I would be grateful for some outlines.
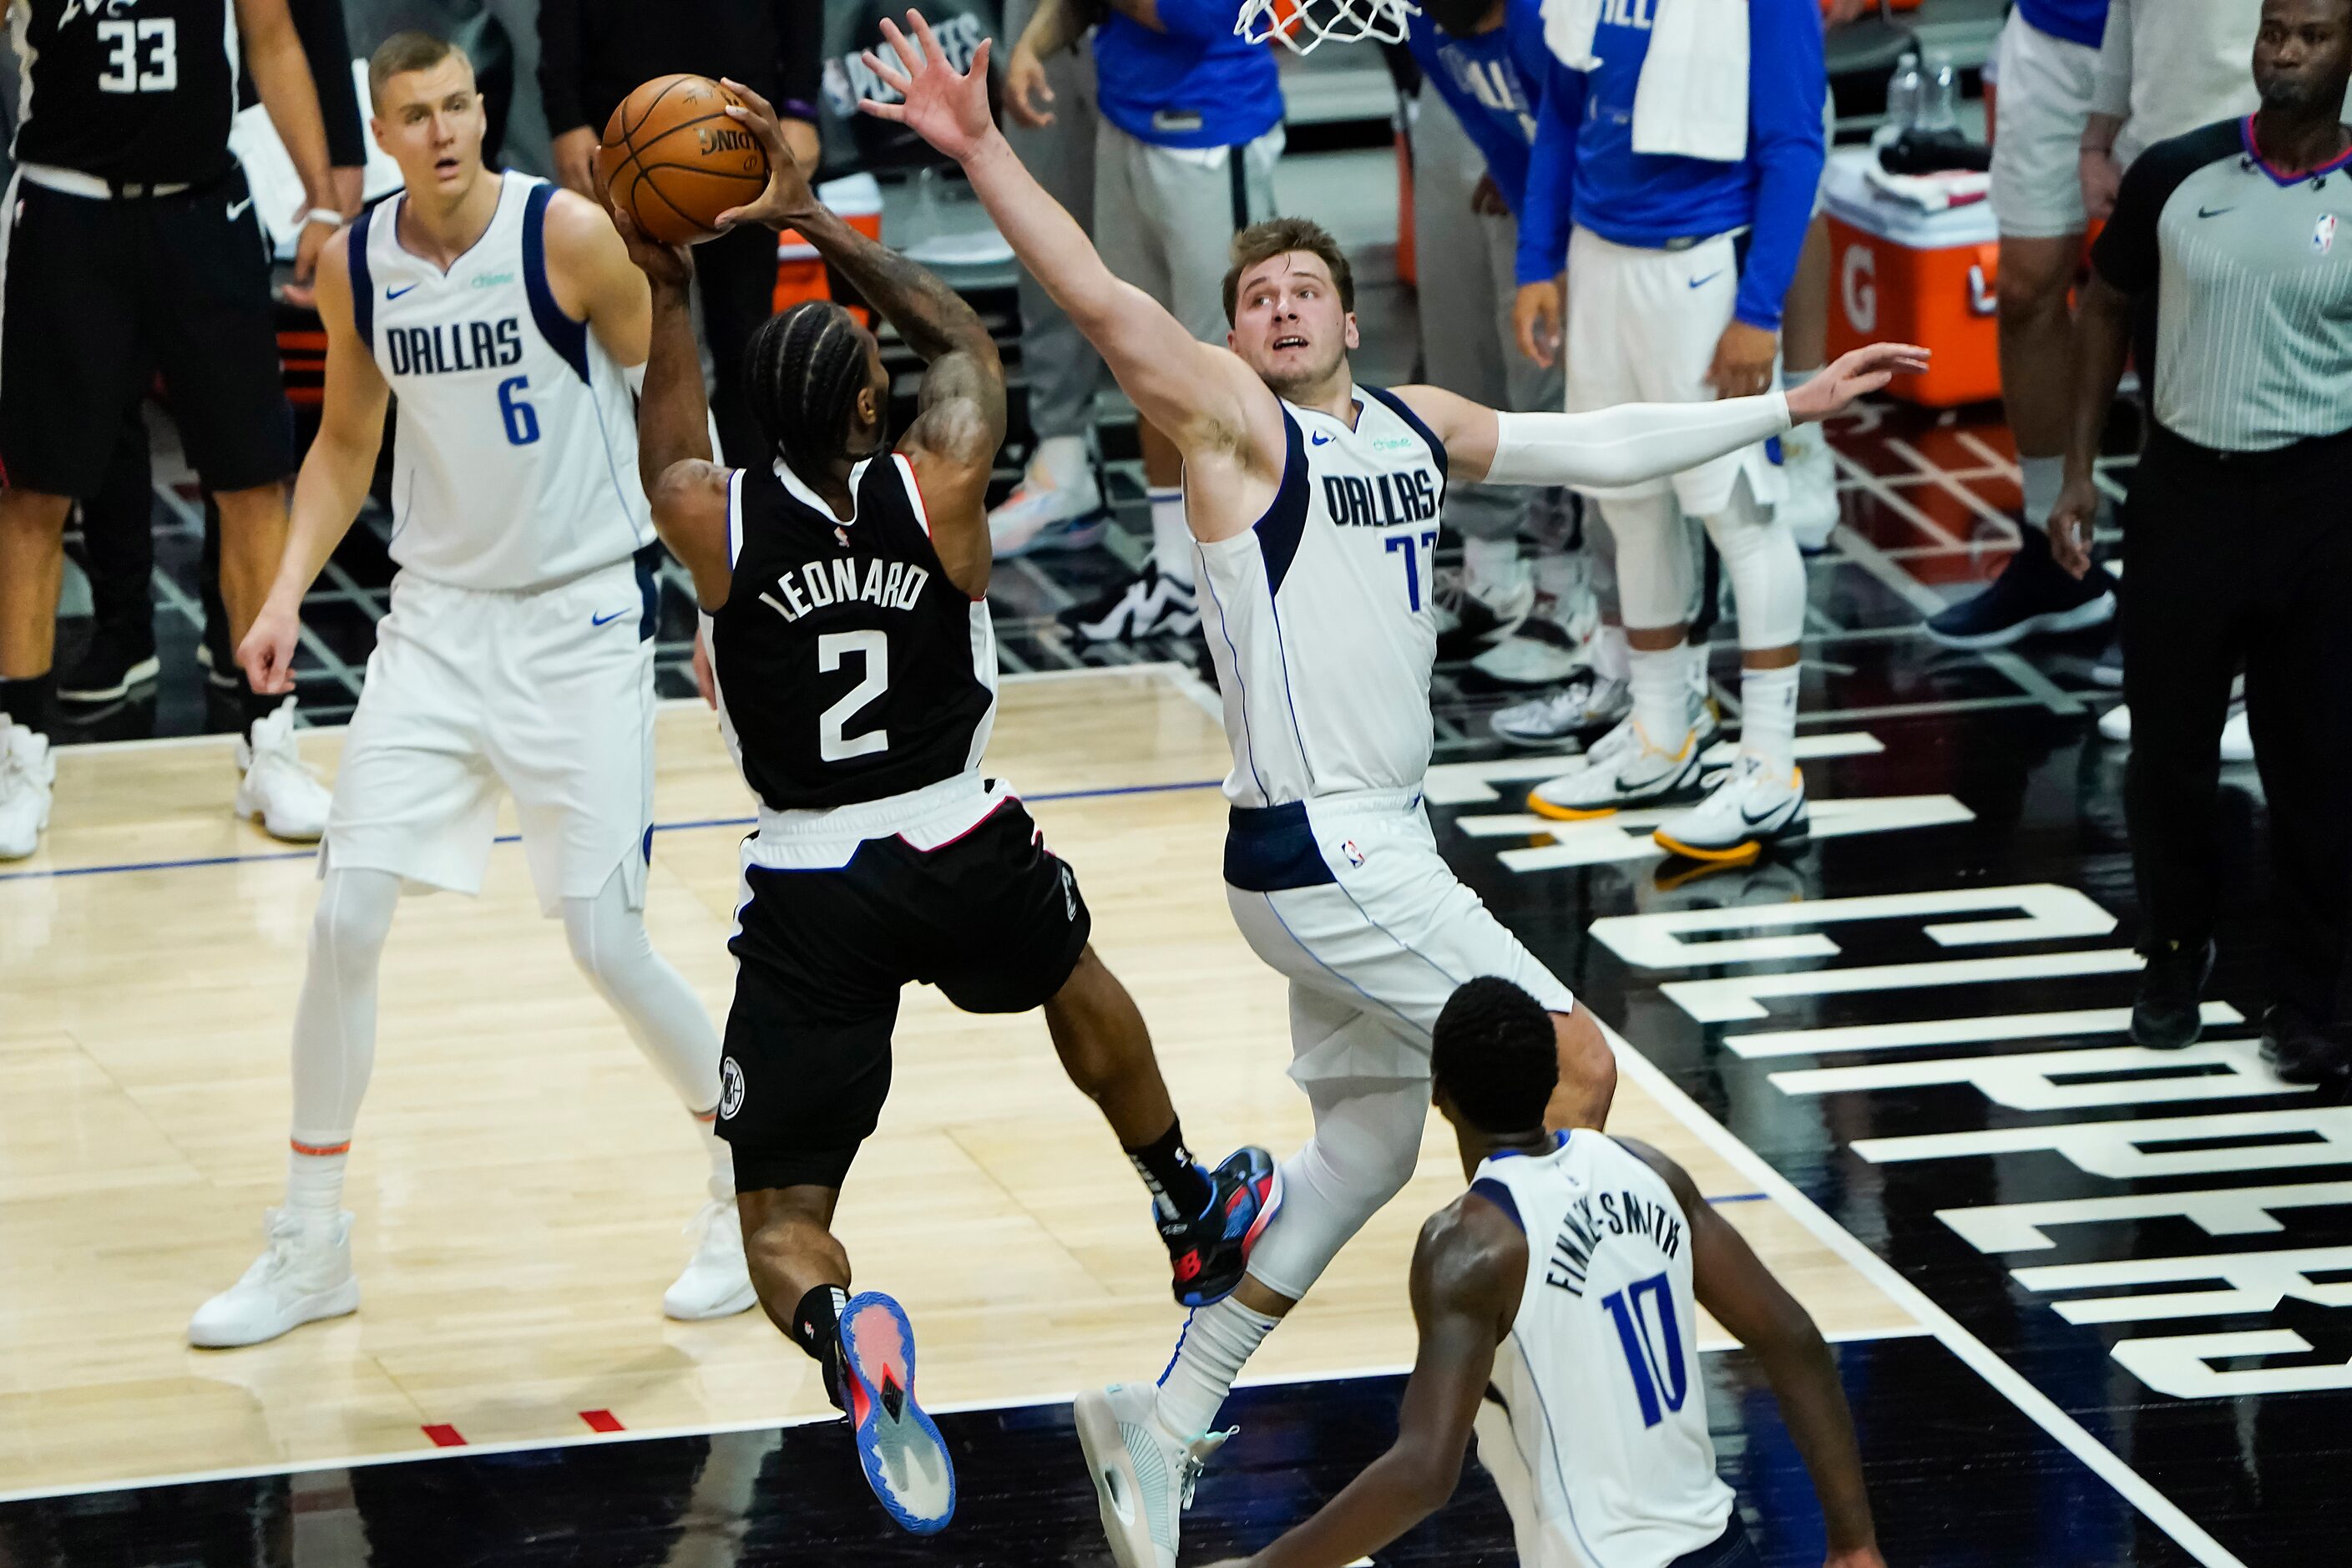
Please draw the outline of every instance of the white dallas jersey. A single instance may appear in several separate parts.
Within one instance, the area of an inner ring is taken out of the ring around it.
[[[400,246],[396,225],[404,193],[369,210],[355,221],[348,246],[355,324],[397,400],[390,553],[395,563],[425,578],[467,589],[509,591],[541,588],[626,559],[655,537],[638,474],[635,407],[624,372],[585,324],[563,314],[550,288],[543,237],[546,209],[556,188],[534,177],[503,174],[497,209],[486,232],[446,272]]]
[[[1526,1568],[1658,1568],[1714,1542],[1725,1530],[1735,1495],[1717,1473],[1698,1361],[1689,1225],[1671,1189],[1652,1168],[1603,1133],[1579,1130],[1548,1155],[1501,1154],[1481,1163],[1471,1189],[1517,1217],[1530,1252],[1525,1289],[1510,1336],[1498,1350],[1492,1380],[1533,1486],[1542,1554]]]
[[[1324,413],[1283,403],[1289,449],[1277,497],[1250,532],[1200,546],[1204,630],[1217,671],[1234,765],[1224,788],[1234,805],[1256,807],[1358,791],[1417,789],[1429,767],[1433,743],[1429,690],[1436,644],[1431,579],[1446,475],[1446,454],[1433,435],[1391,392],[1359,385],[1355,426]]]

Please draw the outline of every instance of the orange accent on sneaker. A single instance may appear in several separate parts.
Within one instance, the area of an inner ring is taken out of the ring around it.
[[[1613,806],[1592,808],[1572,808],[1548,802],[1536,794],[1530,793],[1527,804],[1533,814],[1551,820],[1570,821],[1589,820],[1615,815],[1618,809]]]
[[[1714,864],[1747,863],[1759,858],[1762,847],[1759,842],[1751,840],[1722,849],[1708,849],[1685,845],[1660,831],[1653,831],[1654,841],[1672,854],[1695,860]]]
[[[347,1153],[351,1146],[349,1140],[332,1145],[310,1145],[289,1139],[289,1146],[295,1153],[312,1157],[331,1157]]]

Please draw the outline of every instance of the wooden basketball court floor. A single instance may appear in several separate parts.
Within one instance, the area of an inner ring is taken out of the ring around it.
[[[302,1470],[457,1445],[533,1447],[626,1433],[761,1428],[827,1412],[814,1367],[756,1312],[705,1325],[666,1321],[658,1297],[688,1249],[701,1164],[685,1115],[571,966],[558,925],[540,919],[518,846],[502,843],[478,900],[440,894],[404,901],[383,969],[377,1065],[351,1161],[362,1311],[246,1351],[193,1351],[182,1338],[187,1314],[250,1262],[283,1178],[289,1033],[315,891],[314,859],[229,818],[229,743],[224,739],[71,748],[61,753],[55,822],[40,857],[0,873],[0,1500],[228,1472]],[[1064,1079],[1037,1018],[972,1019],[922,991],[908,997],[889,1108],[851,1176],[839,1219],[861,1279],[898,1294],[922,1334],[924,1395],[937,1406],[1016,1406],[1159,1370],[1180,1322],[1138,1185],[1092,1109]],[[989,766],[1013,782],[1083,881],[1101,952],[1139,998],[1193,1143],[1293,1149],[1308,1131],[1305,1102],[1288,1080],[1284,990],[1232,929],[1218,874],[1226,749],[1210,695],[1188,670],[1161,666],[1008,679]],[[1854,1267],[1855,1247],[1664,1078],[1630,1057],[1611,1123],[1679,1157],[1836,1339],[1918,1334],[1914,1311]],[[647,918],[656,944],[722,1017],[732,977],[725,948],[750,802],[704,708],[677,701],[660,713],[656,839]],[[1418,1222],[1461,1187],[1449,1134],[1433,1116],[1415,1181],[1355,1241],[1251,1368],[1265,1380],[1322,1378],[1403,1366],[1412,1353],[1404,1269]],[[331,771],[340,732],[303,731],[307,757]]]

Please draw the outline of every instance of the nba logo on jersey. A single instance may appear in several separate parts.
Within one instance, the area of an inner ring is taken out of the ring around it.
[[[1366,856],[1353,840],[1349,839],[1343,842],[1340,847],[1342,853],[1351,867],[1360,868],[1366,862]]]
[[[2335,214],[2322,216],[2316,222],[2312,239],[2313,247],[2315,253],[2325,256],[2331,251],[2339,221]]]

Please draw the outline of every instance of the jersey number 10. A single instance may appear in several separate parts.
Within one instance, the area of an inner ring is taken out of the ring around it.
[[[108,93],[172,92],[178,87],[175,18],[165,17],[131,20],[100,20],[95,25],[95,37],[107,48],[105,70],[97,78],[99,89]]]
[[[1669,1277],[1664,1272],[1637,1281],[1603,1298],[1602,1304],[1613,1318],[1646,1428],[1660,1425],[1664,1411],[1680,1412],[1688,1394],[1688,1378]]]

